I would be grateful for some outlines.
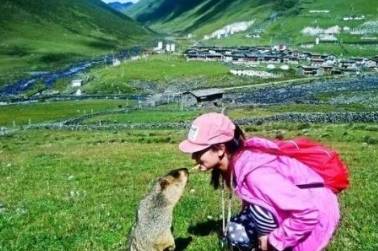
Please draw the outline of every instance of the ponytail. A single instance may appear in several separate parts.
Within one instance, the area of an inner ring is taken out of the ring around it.
[[[226,152],[231,155],[233,155],[239,151],[244,144],[245,138],[244,132],[241,129],[237,124],[235,124],[234,137],[233,139],[229,141],[224,143],[225,144]],[[227,186],[230,186],[230,173],[222,173],[220,169],[214,168],[213,170],[212,168],[210,183],[216,191],[220,186],[221,180],[222,177],[226,182]],[[211,147],[214,149],[218,149],[220,145],[215,145]]]

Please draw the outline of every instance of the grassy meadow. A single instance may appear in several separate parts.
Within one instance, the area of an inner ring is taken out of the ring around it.
[[[156,178],[171,169],[179,167],[191,167],[193,163],[190,157],[179,152],[177,145],[186,136],[186,130],[131,130],[79,131],[35,129],[17,131],[11,134],[0,136],[0,242],[0,250],[118,250],[124,247],[128,233],[134,221],[137,205]],[[279,134],[289,138],[298,135],[306,135],[319,140],[339,150],[350,168],[352,186],[340,196],[342,219],[341,225],[328,250],[377,250],[378,236],[375,230],[378,217],[375,196],[378,186],[375,181],[378,177],[376,153],[378,149],[378,126],[374,124],[319,124],[274,123],[242,128],[250,135],[273,137]],[[174,231],[178,250],[218,250],[217,233],[221,211],[220,204],[220,192],[214,190],[208,185],[210,177],[206,174],[191,170],[189,183],[183,197],[174,212]],[[188,121],[206,110],[176,111],[172,108],[160,110],[134,111],[120,119],[119,123],[145,123],[157,121],[174,121],[177,117]],[[300,104],[286,107],[244,108],[230,109],[229,114],[232,118],[239,118],[280,113],[286,111],[310,111],[315,108]],[[55,108],[61,116],[53,116],[55,121],[75,114],[75,109],[110,109],[117,108],[121,101],[110,102],[107,108],[104,103],[91,101],[80,105],[71,101],[66,103],[67,109],[57,109],[64,103],[57,103]],[[15,115],[24,118],[25,114],[17,112],[25,105],[11,107],[4,111],[2,106],[3,121],[8,120]],[[50,121],[52,116],[48,111],[44,113],[35,111],[35,121]],[[240,207],[235,199],[233,213]],[[323,107],[324,111],[330,111],[332,107]],[[97,120],[104,120],[101,114]],[[39,106],[34,104],[36,111]]]
[[[192,89],[222,87],[228,87],[259,84],[274,81],[293,79],[298,77],[293,69],[288,71],[278,70],[273,70],[278,76],[275,78],[256,78],[235,76],[230,73],[230,69],[239,69],[243,66],[232,65],[221,62],[191,61],[187,61],[184,56],[170,55],[152,55],[142,59],[124,61],[121,65],[114,67],[101,67],[92,69],[88,74],[91,80],[84,86],[83,90],[87,93],[110,93],[114,94],[123,93],[153,93],[164,90],[178,91],[183,89]],[[270,71],[263,66],[254,70]]]
[[[125,108],[132,104],[132,101],[122,100],[82,100],[80,101],[61,101],[55,102],[33,103],[22,105],[9,105],[0,107],[0,127],[9,127],[46,122],[60,121],[66,119],[92,113],[108,110],[113,110]]]
[[[135,61],[130,60],[116,67],[100,68],[94,69],[89,73],[93,79],[85,88],[85,91],[89,93],[116,93],[120,91],[124,93],[145,91],[149,89],[156,89],[162,86],[166,88],[170,82],[174,81],[181,82],[188,82],[188,80],[196,79],[200,81],[207,81],[213,84],[226,76],[229,70],[226,66],[220,63],[208,62],[187,62],[184,57],[165,55],[155,55]]]

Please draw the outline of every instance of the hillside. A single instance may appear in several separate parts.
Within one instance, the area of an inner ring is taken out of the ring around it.
[[[0,53],[0,83],[4,83],[13,77],[25,76],[26,72],[46,70],[66,64],[79,59],[96,56],[102,54],[107,54],[120,49],[138,44],[150,36],[151,32],[143,28],[128,17],[114,10],[99,0],[61,0],[51,1],[35,0],[31,1],[15,0],[2,0],[0,7]]]
[[[309,50],[325,51],[330,50],[336,54],[353,55],[373,55],[378,53],[378,1],[372,0],[361,0],[357,2],[352,0],[334,0],[331,5],[327,0],[237,0],[233,1],[221,0],[197,0],[188,2],[183,0],[142,0],[125,12],[136,20],[145,24],[156,31],[184,35],[190,35],[197,40],[219,36],[221,39],[208,39],[204,43],[218,45],[254,45],[278,43],[284,43],[297,46],[307,46]],[[231,35],[225,31],[233,26],[242,26],[249,22],[245,31]],[[308,43],[313,43],[320,36],[320,46],[313,46]],[[331,27],[331,34],[327,33]]]

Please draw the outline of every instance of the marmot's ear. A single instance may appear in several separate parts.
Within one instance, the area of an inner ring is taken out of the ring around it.
[[[166,179],[162,179],[158,182],[160,183],[161,190],[163,190],[169,185],[169,181]]]

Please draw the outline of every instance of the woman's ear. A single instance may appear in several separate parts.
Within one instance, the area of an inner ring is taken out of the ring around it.
[[[224,156],[226,152],[226,149],[225,144],[219,144],[218,147],[217,152],[219,159],[222,159]]]

